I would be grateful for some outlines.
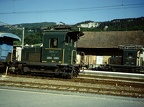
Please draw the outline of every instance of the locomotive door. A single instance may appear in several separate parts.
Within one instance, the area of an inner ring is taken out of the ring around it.
[[[72,64],[74,64],[74,60],[76,60],[76,52],[77,54],[76,50],[76,46],[74,45],[76,45],[74,41],[73,42],[73,38],[72,40],[69,36],[66,36],[65,43],[65,63]]]
[[[76,59],[77,51],[76,50],[72,50],[71,59],[71,64],[75,64],[76,63]]]
[[[65,56],[64,61],[65,62],[63,63],[74,64],[74,60],[76,59],[76,52],[77,54],[76,50],[71,50],[73,49],[69,46],[66,46],[65,51],[64,58]]]
[[[64,45],[65,49],[64,47],[65,51],[64,58],[64,63],[72,64],[71,63],[71,50],[72,52],[71,45],[71,40],[69,36],[67,35],[65,39],[65,47]]]

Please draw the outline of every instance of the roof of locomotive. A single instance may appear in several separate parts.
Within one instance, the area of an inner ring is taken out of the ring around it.
[[[57,26],[50,28],[52,29],[46,30],[44,30],[44,35],[48,35],[57,34],[60,36],[61,35],[66,35],[71,37],[71,38],[76,40],[80,38],[79,37],[83,36],[85,34],[83,32],[75,30],[72,30],[72,27],[65,25],[59,25],[61,26]]]
[[[17,35],[10,33],[0,33],[0,36],[1,38],[6,37],[12,38],[12,39],[21,41],[21,40]]]

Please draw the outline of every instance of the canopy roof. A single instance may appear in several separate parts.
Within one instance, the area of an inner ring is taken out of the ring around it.
[[[80,37],[80,39],[79,39],[77,44],[78,48],[113,48],[117,47],[116,48],[120,45],[134,44],[135,45],[144,45],[144,35],[143,31],[106,31],[104,32],[84,32],[84,36]]]
[[[15,40],[17,40],[21,41],[21,40],[17,35],[10,33],[0,33],[0,38],[6,37],[11,38]]]

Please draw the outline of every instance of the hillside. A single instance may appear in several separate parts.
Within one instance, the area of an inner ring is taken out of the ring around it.
[[[25,30],[25,44],[33,44],[40,43],[41,41],[42,30],[43,28],[47,28],[53,26],[57,25],[56,24],[55,22],[50,22],[34,23],[28,23],[12,25],[4,24],[6,23],[1,22],[0,28],[0,32],[8,32],[13,33],[20,36],[21,38],[22,36],[22,29],[24,26]],[[116,19],[109,21],[103,22],[96,22],[97,23],[99,24],[99,26],[90,28],[81,28],[82,31],[126,31],[143,30],[144,32],[144,17],[139,17],[141,18],[134,18],[120,19]],[[77,28],[78,25],[82,24],[86,24],[91,22],[95,22],[89,20],[90,21],[86,21],[78,23],[74,25],[72,25],[73,28]],[[17,44],[21,44],[20,42],[16,42],[18,43],[14,43]]]
[[[144,17],[139,17],[141,18],[135,18],[121,19],[116,19],[109,22],[104,22],[98,27],[102,29],[103,28],[106,26],[108,26],[108,29],[106,30],[111,31],[128,31],[139,30],[143,30],[144,32]]]
[[[94,28],[82,28],[82,30],[87,31],[105,31],[103,30],[112,31],[126,31],[139,30],[143,30],[144,32],[144,17],[140,17],[138,18],[134,18],[120,19],[116,19],[109,21],[101,22],[97,22],[95,23],[99,23],[99,26]],[[25,27],[25,29],[29,30],[34,29],[32,30],[44,28],[52,26],[54,26],[57,24],[54,22],[49,22],[33,23],[25,23],[13,25],[8,25],[3,22],[1,22],[0,31],[1,32],[10,32],[8,31],[13,30],[19,28]],[[86,24],[91,22],[95,22],[94,21],[93,21],[87,20],[89,21],[80,22],[72,26],[75,27],[76,27],[81,24]]]
[[[42,22],[40,23],[26,23],[14,25],[14,26],[21,27],[30,28],[28,29],[39,28],[44,27],[53,26],[57,24],[54,22]]]
[[[96,22],[99,23],[99,26],[95,28],[82,28],[82,30],[87,31],[130,31],[139,30],[143,30],[144,32],[144,17],[139,17],[141,18],[134,18],[120,19],[115,19],[110,21],[102,22]],[[77,23],[76,26],[77,26],[84,23],[91,22],[93,21],[84,21],[86,22]]]

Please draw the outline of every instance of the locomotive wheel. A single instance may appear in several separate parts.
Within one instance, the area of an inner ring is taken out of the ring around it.
[[[116,68],[112,68],[112,71],[115,72],[117,71]]]
[[[57,77],[60,77],[61,76],[60,71],[61,73],[61,69],[56,68],[54,71],[55,73],[53,74]]]
[[[74,76],[73,70],[72,72],[67,74],[67,78],[70,79],[72,79]]]
[[[71,72],[72,73],[68,73],[68,78],[71,79],[78,76],[79,73],[79,71],[80,73],[79,68],[72,67]]]
[[[77,66],[75,69],[75,70],[74,74],[75,72],[74,76],[77,77],[79,74],[80,70]]]
[[[25,73],[31,72],[30,71],[29,67],[24,67],[23,70],[24,74]]]

